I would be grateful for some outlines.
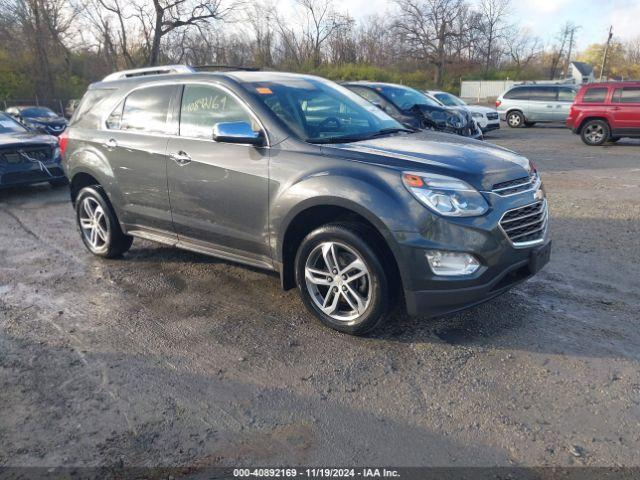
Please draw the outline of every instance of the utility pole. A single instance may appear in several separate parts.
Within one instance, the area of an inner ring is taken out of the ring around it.
[[[574,36],[576,31],[582,27],[579,26],[571,25],[570,31],[570,35],[569,46],[566,64],[564,78],[566,79],[569,75],[569,69],[571,61],[571,57],[574,45]]]
[[[599,81],[602,81],[607,60],[609,47],[611,40],[613,36],[612,30],[612,26],[611,25],[609,32],[608,38],[606,44],[601,69]]]

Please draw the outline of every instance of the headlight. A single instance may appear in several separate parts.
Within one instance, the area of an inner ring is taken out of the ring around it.
[[[477,112],[472,112],[471,115],[474,118],[482,118],[485,116],[481,113]]]
[[[466,124],[466,120],[461,116],[459,116],[454,114],[447,117],[447,124],[452,127],[456,129],[462,128]]]
[[[404,172],[402,177],[404,184],[417,200],[430,209],[439,214],[452,217],[466,217],[483,215],[488,209],[488,205],[483,196],[475,189],[464,181],[451,177],[435,174]]]

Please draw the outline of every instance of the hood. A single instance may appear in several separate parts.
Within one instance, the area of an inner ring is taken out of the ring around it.
[[[37,123],[48,125],[66,125],[66,120],[61,117],[56,118],[46,117],[25,117],[22,119],[26,122]]]
[[[494,184],[529,176],[530,164],[528,159],[512,151],[484,142],[470,139],[456,135],[430,131],[410,133],[345,144],[323,145],[323,151],[331,155],[342,155],[354,160],[377,164],[404,170],[447,175],[462,179],[479,190],[491,190]]]
[[[497,113],[497,109],[479,105],[467,105],[466,108],[469,111],[475,113],[480,113],[484,114],[491,113]]]
[[[58,143],[56,138],[52,136],[44,134],[40,134],[35,132],[26,132],[22,133],[10,133],[0,134],[0,148],[11,147],[19,147],[33,145],[39,145],[48,144],[54,146]]]

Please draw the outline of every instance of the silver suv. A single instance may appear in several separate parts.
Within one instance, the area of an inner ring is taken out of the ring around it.
[[[501,118],[510,128],[530,127],[539,122],[564,122],[569,115],[569,111],[577,92],[577,87],[570,85],[519,85],[513,87],[497,98],[496,105]]]

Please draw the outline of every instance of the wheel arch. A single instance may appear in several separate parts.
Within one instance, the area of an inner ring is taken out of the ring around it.
[[[581,120],[579,126],[577,130],[577,134],[581,134],[584,127],[589,121],[598,120],[605,122],[607,125],[611,135],[611,126],[609,120],[609,119],[604,116],[598,115],[592,115],[586,117]]]
[[[286,225],[279,237],[277,248],[278,261],[283,289],[287,290],[295,287],[295,256],[301,242],[308,233],[321,226],[330,223],[357,223],[365,226],[372,231],[372,238],[364,239],[373,242],[373,247],[377,249],[384,267],[390,277],[392,283],[402,288],[402,280],[397,259],[397,255],[394,251],[391,232],[377,216],[359,204],[342,199],[330,198],[318,198],[301,203],[287,220]]]
[[[71,201],[74,206],[78,194],[82,189],[88,186],[95,185],[101,185],[100,181],[93,175],[87,172],[83,171],[79,171],[74,174],[70,180],[70,189]]]

